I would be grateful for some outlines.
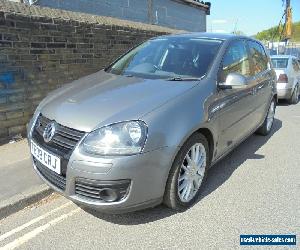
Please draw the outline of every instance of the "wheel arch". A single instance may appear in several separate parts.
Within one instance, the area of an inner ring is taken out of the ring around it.
[[[198,133],[200,133],[207,139],[209,148],[209,155],[210,163],[211,163],[213,158],[215,146],[214,143],[214,138],[213,134],[211,130],[207,128],[201,128],[196,131]]]
[[[211,129],[207,127],[200,127],[193,131],[187,136],[184,138],[180,144],[180,146],[175,154],[173,161],[174,161],[178,153],[184,144],[196,133],[200,133],[205,137],[208,142],[209,150],[209,155],[210,163],[212,162],[214,154],[216,140],[213,133]]]
[[[214,154],[215,146],[215,139],[212,130],[206,127],[200,127],[184,138],[177,149],[172,158],[172,163],[169,170],[170,171],[173,164],[180,150],[185,143],[196,133],[200,133],[207,139],[209,148],[209,157],[210,163],[212,162]]]

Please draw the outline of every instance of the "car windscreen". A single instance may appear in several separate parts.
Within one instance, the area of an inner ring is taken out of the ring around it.
[[[288,64],[288,58],[271,58],[272,64],[274,68],[287,68]]]
[[[219,49],[222,42],[221,40],[202,38],[180,37],[170,37],[168,38],[159,38],[147,41],[130,51],[109,67],[106,71],[118,75],[129,75],[152,79],[176,77],[201,77],[206,74]]]

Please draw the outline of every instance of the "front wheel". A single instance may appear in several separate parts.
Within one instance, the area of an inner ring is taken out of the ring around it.
[[[263,135],[265,136],[269,134],[272,128],[274,121],[275,112],[276,108],[276,101],[274,97],[270,104],[267,115],[265,119],[263,124],[257,131],[258,134]]]
[[[166,187],[164,198],[164,204],[169,207],[176,210],[181,210],[190,207],[196,200],[200,192],[200,189],[205,181],[207,170],[209,163],[209,149],[207,140],[201,133],[196,133],[190,137],[180,150],[177,155],[172,166],[167,182]]]

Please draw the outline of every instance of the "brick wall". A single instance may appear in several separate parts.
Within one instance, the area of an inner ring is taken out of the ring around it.
[[[22,4],[0,0],[0,140],[8,139],[17,134],[25,132],[25,127],[39,102],[46,96],[48,92],[64,84],[88,74],[98,71],[128,49],[133,46],[151,37],[178,31],[157,26],[149,25],[105,17],[39,7],[33,6],[29,7]]]

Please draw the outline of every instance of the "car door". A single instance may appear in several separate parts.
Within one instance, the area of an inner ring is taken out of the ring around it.
[[[265,118],[267,109],[268,109],[269,105],[272,95],[272,90],[274,82],[274,72],[270,66],[269,59],[267,55],[263,46],[259,43],[255,41],[251,40],[247,40],[251,61],[253,69],[253,92],[254,104],[252,114],[252,118],[253,124],[252,122],[253,129],[260,124]]]
[[[253,100],[253,79],[248,51],[246,45],[245,40],[239,39],[230,43],[223,57],[218,76],[218,82],[221,83],[225,81],[227,75],[231,73],[237,73],[246,77],[247,81],[247,86],[241,89],[223,89],[218,91],[218,103],[216,107],[218,111],[219,127],[219,132],[218,147],[219,155],[221,155],[227,151],[237,143],[247,136],[250,132],[252,127],[253,121],[251,121],[251,114],[255,100]]]

